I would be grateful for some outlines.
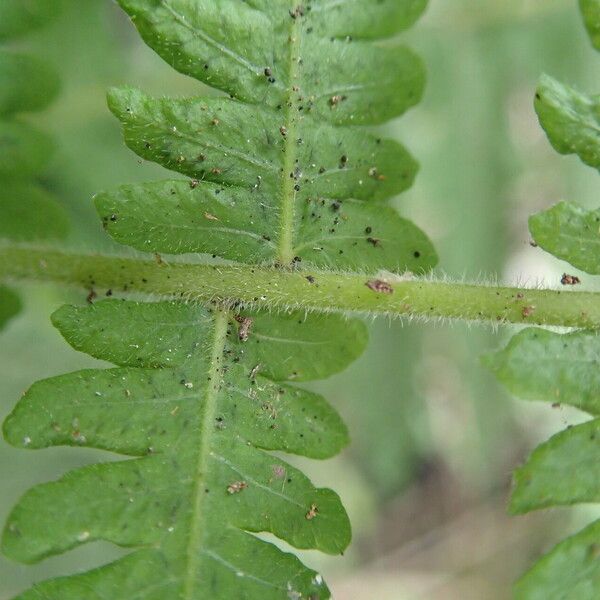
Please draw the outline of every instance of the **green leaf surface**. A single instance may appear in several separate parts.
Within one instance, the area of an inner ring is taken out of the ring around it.
[[[539,400],[555,403],[565,403],[594,415],[600,415],[600,338],[596,333],[583,331],[567,334],[560,334],[537,328],[528,328],[513,337],[505,349],[486,357],[485,361],[487,365],[512,394],[526,400]]]
[[[552,506],[569,505],[580,503],[596,503],[600,501],[600,419],[596,419],[580,425],[569,428],[555,435],[547,442],[538,447],[532,454],[525,465],[516,470],[514,477],[514,486],[510,506],[512,513],[519,514]]]
[[[7,322],[19,313],[22,307],[21,301],[17,295],[10,289],[4,286],[0,286],[0,331],[7,323]]]
[[[41,170],[45,167],[53,152],[53,144],[47,135],[35,129],[27,124],[15,121],[0,121],[0,178],[4,179],[21,178],[28,178],[39,174]]]
[[[600,521],[597,521],[575,535],[568,538],[559,544],[545,556],[527,573],[519,580],[515,587],[515,600],[597,600],[600,587],[600,562],[599,558],[600,538]]]
[[[73,598],[82,585],[112,590],[112,598],[234,598],[242,586],[248,600],[300,597],[330,598],[320,576],[301,565],[297,559],[252,536],[251,532],[270,532],[297,548],[312,548],[333,554],[342,553],[350,541],[350,524],[338,498],[330,489],[316,489],[300,471],[266,451],[275,450],[317,458],[331,457],[347,444],[347,432],[337,413],[319,396],[283,382],[324,376],[346,365],[364,344],[362,324],[295,315],[255,315],[245,341],[237,315],[185,304],[106,301],[84,308],[65,307],[55,315],[54,322],[75,349],[93,348],[93,355],[121,366],[117,369],[83,371],[38,382],[25,395],[4,424],[5,437],[11,444],[25,448],[67,445],[99,448],[134,457],[122,462],[94,465],[69,473],[57,482],[37,486],[27,493],[9,517],[2,545],[7,556],[30,563],[99,538],[134,550],[127,558],[82,576],[39,584],[34,592],[56,600]],[[156,577],[120,580],[131,561],[145,575],[140,563],[147,559],[148,546],[154,548],[152,560],[161,564]],[[324,367],[326,355],[334,355],[333,362]]]
[[[530,217],[529,224],[530,230],[535,241],[538,245],[555,256],[570,263],[577,268],[591,274],[600,274],[600,210],[588,210],[574,203],[562,202],[547,210]]]
[[[398,45],[376,45],[349,36],[367,31],[374,37],[383,37],[400,30],[412,22],[424,3],[405,2],[386,0],[373,12],[370,2],[362,1],[341,4],[327,0],[309,3],[305,6],[295,5],[288,0],[265,1],[242,3],[232,0],[194,2],[189,0],[118,0],[122,7],[128,12],[146,43],[174,68],[248,103],[275,108],[301,102],[305,113],[319,120],[349,124],[379,123],[399,115],[419,101],[424,87],[424,70],[420,60],[410,50]],[[333,106],[331,98],[346,97]],[[376,68],[378,77],[372,77]]]
[[[200,304],[138,303],[115,301],[104,301],[89,308],[64,307],[53,314],[53,322],[73,347],[97,358],[123,366],[138,366],[148,368],[185,365],[196,360],[192,351],[197,346],[198,336],[208,335],[213,327],[212,318]],[[232,341],[252,366],[261,365],[260,373],[276,380],[303,381],[325,378],[342,370],[362,354],[366,346],[367,330],[363,322],[336,315],[306,315],[302,313],[292,313],[286,317],[264,313],[252,316],[251,334],[246,342],[238,339]],[[117,328],[112,326],[116,319],[125,316],[123,323]],[[239,331],[241,325],[233,321],[231,328]],[[153,343],[148,342],[149,337],[153,338]]]
[[[362,0],[343,4],[327,1],[292,6],[289,2],[191,2],[187,0],[121,0],[145,41],[173,67],[231,96],[184,99],[154,99],[130,88],[114,90],[109,94],[109,107],[122,122],[127,145],[139,155],[192,178],[189,191],[183,184],[173,192],[168,213],[158,207],[168,182],[158,183],[150,190],[150,211],[139,219],[149,188],[125,188],[99,197],[97,204],[108,230],[117,240],[143,250],[153,247],[164,252],[207,252],[242,262],[266,261],[287,264],[301,260],[310,265],[331,268],[383,268],[396,271],[428,271],[438,260],[431,243],[416,226],[375,204],[407,189],[413,182],[418,165],[399,143],[381,139],[356,125],[377,124],[402,114],[422,97],[425,77],[421,61],[409,50],[395,43],[381,44],[366,40],[387,37],[410,25],[425,8],[425,1],[378,2],[376,7]]]
[[[64,5],[64,0],[2,0],[0,3],[0,40],[3,40],[19,36],[29,31],[48,24],[53,19],[61,12]]]
[[[375,4],[369,0],[352,0],[345,2],[326,0],[308,2],[310,26],[322,35],[339,38],[351,37],[361,39],[371,39],[389,36],[409,27],[421,16],[427,5],[428,0],[380,0]],[[256,0],[250,4],[257,9],[267,12],[275,3],[265,0]],[[286,2],[279,0],[280,5],[287,6]]]
[[[56,97],[59,87],[58,75],[47,65],[38,59],[29,56],[6,52],[0,52],[0,114],[16,113],[41,110],[48,106]]]
[[[596,49],[600,50],[600,0],[579,0],[580,9],[583,15],[585,25],[593,44]]]
[[[285,121],[277,111],[263,110],[257,113],[255,107],[222,98],[172,99],[155,99],[134,88],[112,89],[109,95],[109,107],[123,123],[126,143],[139,155],[202,182],[206,180],[225,186],[235,186],[249,191],[257,189],[268,195],[276,195],[281,185],[281,170],[285,162],[286,139],[279,130]],[[412,184],[417,171],[417,164],[404,148],[394,141],[380,139],[361,129],[334,127],[330,125],[312,121],[306,123],[301,145],[295,140],[296,168],[301,170],[296,180],[286,172],[286,178],[297,182],[308,196],[326,195],[335,199],[343,199],[352,193],[359,200],[382,200],[407,189]],[[376,175],[369,175],[370,169],[376,169]]]
[[[249,263],[274,262],[278,251],[274,233],[278,228],[278,213],[267,190],[249,189],[206,182],[202,186],[186,181],[164,181],[154,183],[124,186],[115,192],[101,194],[96,197],[96,205],[106,230],[119,242],[144,251],[157,251],[170,254],[191,253],[210,253],[232,260]],[[323,267],[338,267],[420,271],[436,262],[436,254],[427,237],[412,223],[400,217],[394,209],[355,200],[341,200],[317,196],[307,201],[301,214],[297,215],[297,225],[294,240],[293,254],[304,262]]]
[[[0,193],[0,237],[17,241],[25,241],[55,239],[64,239],[68,233],[69,225],[67,216],[63,209],[49,193],[35,184],[9,180],[3,183]]]
[[[583,94],[568,86],[561,83],[549,76],[545,75],[540,80],[536,94],[535,107],[539,120],[555,150],[562,154],[576,154],[586,164],[597,169],[600,169],[600,100],[598,96],[591,96]]]

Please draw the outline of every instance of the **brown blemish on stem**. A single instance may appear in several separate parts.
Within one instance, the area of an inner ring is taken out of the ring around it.
[[[392,294],[394,290],[390,284],[382,280],[368,280],[365,284],[368,288],[377,293],[388,294]]]

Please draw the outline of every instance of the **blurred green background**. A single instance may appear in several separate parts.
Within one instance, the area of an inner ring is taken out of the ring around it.
[[[302,464],[318,484],[330,485],[340,491],[354,522],[354,545],[344,559],[326,559],[314,553],[304,554],[305,560],[325,573],[337,600],[509,599],[511,582],[562,535],[589,519],[591,509],[561,510],[512,519],[504,515],[511,470],[546,436],[581,418],[573,411],[512,401],[479,364],[479,355],[502,344],[511,331],[471,326],[378,321],[372,325],[370,350],[347,373],[317,385],[345,416],[352,433],[353,445],[335,461]],[[565,198],[596,206],[596,174],[573,158],[561,158],[552,151],[536,121],[532,103],[536,80],[543,71],[587,91],[600,91],[600,60],[589,46],[574,0],[431,0],[427,15],[405,38],[429,65],[429,85],[424,103],[400,120],[385,127],[385,134],[400,137],[423,165],[417,185],[396,204],[432,236],[442,258],[439,272],[453,278],[557,285],[565,266],[528,245],[527,215]],[[171,176],[157,166],[142,162],[124,147],[118,126],[105,107],[105,90],[112,85],[131,84],[161,96],[203,93],[198,83],[177,74],[144,46],[117,7],[109,0],[59,0],[65,10],[53,24],[15,44],[54,63],[63,78],[62,95],[51,109],[30,119],[54,135],[59,149],[43,179],[69,210],[74,224],[70,245],[85,250],[109,248],[91,204],[92,194],[122,183]],[[35,380],[97,363],[65,345],[49,323],[49,314],[65,301],[84,302],[86,295],[30,285],[23,290],[27,309],[0,338],[0,418],[7,414],[25,388]],[[70,468],[116,457],[99,451],[55,449],[32,453],[15,450],[0,441],[0,521],[4,521],[13,503],[32,484],[57,478]],[[108,544],[95,543],[30,568],[0,558],[0,599],[6,600],[39,579],[97,566],[121,552]],[[583,277],[585,288],[600,288],[590,277]]]

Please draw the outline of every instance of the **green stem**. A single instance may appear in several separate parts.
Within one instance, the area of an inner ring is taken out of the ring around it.
[[[268,267],[167,263],[145,259],[68,253],[25,246],[0,246],[0,281],[21,280],[53,282],[101,292],[109,289],[114,293],[145,293],[157,298],[183,298],[187,300],[237,302],[256,307],[286,309],[304,309],[325,312],[354,312],[380,315],[454,319],[500,323],[551,325],[578,328],[600,328],[600,293],[483,286],[416,279],[388,279],[392,292],[375,291],[366,285],[378,278],[365,275],[327,272],[317,270],[295,271]]]

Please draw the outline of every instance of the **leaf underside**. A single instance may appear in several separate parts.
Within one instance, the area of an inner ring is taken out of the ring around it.
[[[564,403],[591,415],[591,420],[560,432],[535,450],[524,465],[515,471],[510,511],[517,514],[550,507],[600,502],[600,337],[596,331],[581,331],[565,334],[530,328],[518,333],[502,351],[486,358],[486,362],[502,383],[515,395],[528,400],[546,401],[557,407]],[[600,596],[600,522],[598,521],[559,544],[533,566],[515,585],[515,597],[519,600],[594,600]],[[587,96],[545,75],[540,82],[535,99],[536,111],[552,145],[560,154],[575,154],[588,165],[600,170],[599,101],[597,96]],[[589,274],[600,275],[600,212],[562,201],[548,210],[530,217],[530,229],[535,241],[545,250]],[[586,26],[595,46],[600,49],[600,3],[596,0],[579,0]]]
[[[239,340],[240,324],[225,312],[182,303],[139,303],[108,300],[87,308],[65,307],[54,315],[53,322],[73,347],[118,365],[116,369],[83,371],[35,383],[5,422],[5,437],[11,444],[26,448],[66,445],[100,448],[129,456],[131,460],[95,465],[71,472],[57,482],[38,486],[25,495],[9,517],[3,541],[4,553],[23,562],[33,562],[93,540],[103,539],[135,550],[123,560],[83,575],[39,585],[21,598],[75,598],[84,585],[103,597],[98,590],[110,590],[110,598],[128,598],[134,588],[139,598],[234,598],[241,588],[247,598],[284,598],[287,593],[326,599],[328,591],[318,574],[302,567],[297,559],[252,536],[249,532],[269,532],[298,548],[315,548],[334,555],[343,552],[350,540],[350,524],[335,492],[314,488],[298,470],[266,451],[278,450],[318,458],[331,457],[347,444],[347,432],[337,413],[319,396],[286,383],[324,377],[347,366],[364,348],[365,334],[362,323],[300,315],[255,317],[248,341]],[[123,587],[122,573],[131,568],[144,572],[144,577]],[[144,567],[149,559],[160,567],[148,573]]]
[[[364,38],[390,35],[411,23],[424,6],[424,2],[385,0],[373,8],[371,2],[309,2],[303,9],[290,1],[266,2],[193,2],[189,0],[125,0],[121,3],[148,44],[174,68],[230,95],[184,99],[154,99],[133,88],[111,90],[108,106],[122,123],[127,145],[140,156],[187,176],[188,180],[144,184],[97,195],[96,204],[108,233],[120,242],[141,250],[171,253],[205,252],[240,262],[304,262],[317,267],[427,271],[437,260],[433,247],[422,231],[383,203],[411,185],[417,170],[416,162],[400,144],[379,137],[359,125],[374,125],[400,115],[420,99],[425,81],[423,65],[411,51],[396,43],[380,45]]]
[[[13,445],[31,449],[59,445],[86,446],[123,454],[128,460],[86,467],[27,492],[8,518],[2,548],[9,557],[29,564],[99,538],[132,550],[125,557],[87,573],[43,582],[19,596],[20,600],[170,599],[323,600],[331,596],[321,576],[301,564],[297,558],[252,534],[269,533],[297,548],[341,554],[351,541],[350,523],[338,497],[332,490],[315,488],[301,472],[270,452],[277,451],[324,460],[344,448],[349,435],[336,412],[319,396],[294,384],[327,377],[345,368],[366,346],[366,331],[362,322],[331,315],[249,313],[242,308],[107,300],[84,308],[64,307],[53,316],[54,323],[72,347],[115,365],[114,369],[82,371],[39,382],[28,391],[4,424],[4,436]],[[127,145],[138,154],[186,177],[127,186],[97,195],[95,201],[106,231],[119,242],[146,252],[170,254],[202,253],[241,263],[336,269],[427,271],[438,260],[430,241],[415,225],[399,216],[386,202],[412,184],[418,165],[402,145],[381,138],[368,128],[400,115],[420,100],[425,80],[423,65],[411,51],[388,38],[413,24],[425,8],[426,0],[313,0],[300,4],[282,0],[120,0],[146,43],[174,68],[214,88],[214,95],[184,99],[154,99],[133,88],[111,90],[108,105],[122,123]]]

